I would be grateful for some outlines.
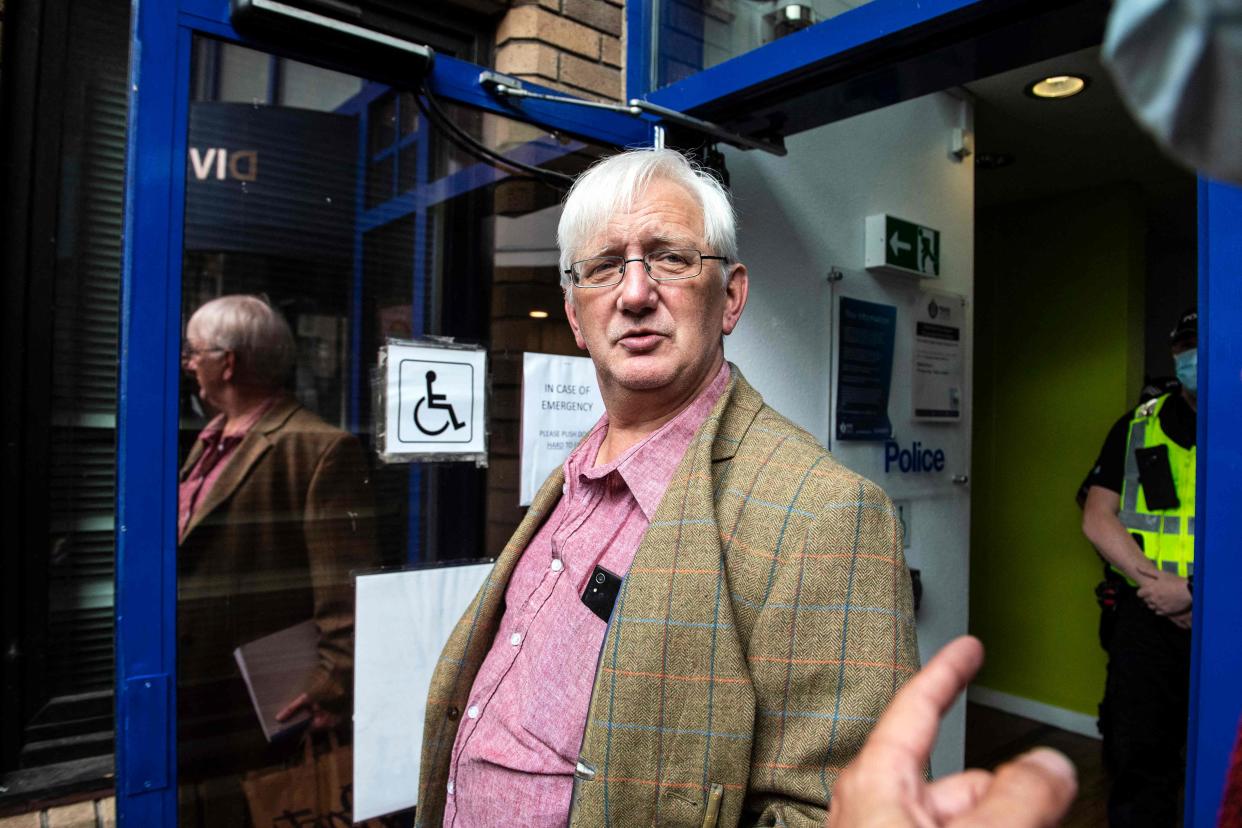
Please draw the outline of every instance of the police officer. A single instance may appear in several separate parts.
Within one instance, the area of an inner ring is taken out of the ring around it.
[[[1082,531],[1109,564],[1110,585],[1116,596],[1105,644],[1109,657],[1102,727],[1106,757],[1114,773],[1108,808],[1111,826],[1171,826],[1177,823],[1178,797],[1183,775],[1188,698],[1194,549],[1197,358],[1197,309],[1183,312],[1169,338],[1180,388],[1140,404],[1113,425],[1089,476]]]

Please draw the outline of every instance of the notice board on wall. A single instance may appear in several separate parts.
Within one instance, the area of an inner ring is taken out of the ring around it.
[[[962,418],[963,384],[964,380],[963,355],[964,298],[953,294],[924,292],[915,301],[911,384],[912,414],[914,421],[933,422],[959,422]]]
[[[836,395],[836,437],[840,440],[888,440],[893,433],[888,411],[895,341],[897,310],[895,306],[842,297],[840,301],[838,354],[839,360]]]

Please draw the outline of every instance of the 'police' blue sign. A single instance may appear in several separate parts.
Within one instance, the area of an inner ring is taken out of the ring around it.
[[[886,443],[885,450],[885,472],[890,473],[895,465],[901,473],[927,473],[943,471],[945,466],[945,452],[941,449],[931,449],[923,447],[920,442],[915,441],[910,448],[902,449],[896,441],[891,440]]]

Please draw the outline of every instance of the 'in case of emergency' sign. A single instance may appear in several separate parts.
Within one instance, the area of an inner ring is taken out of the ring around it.
[[[867,216],[865,228],[866,245],[865,256],[865,267],[869,270],[906,274],[927,278],[938,278],[940,274],[940,231],[884,214]]]
[[[407,460],[474,460],[480,465],[486,465],[485,404],[486,352],[478,347],[423,342],[413,343],[390,340],[381,351],[382,399],[376,410],[384,412],[384,421],[379,426],[382,459],[392,462]]]
[[[603,414],[604,408],[594,364],[589,358],[527,352],[523,357],[523,368],[519,505],[530,505],[538,489],[552,472],[564,463],[565,459]]]

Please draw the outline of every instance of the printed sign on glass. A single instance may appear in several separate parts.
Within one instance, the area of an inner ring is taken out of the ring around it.
[[[486,465],[485,417],[486,353],[481,348],[460,346],[453,343],[405,342],[390,339],[381,352],[381,372],[385,378],[377,411],[384,411],[384,419],[378,428],[382,458],[390,462],[405,460],[475,460],[478,465]]]
[[[539,487],[564,460],[601,417],[604,409],[594,366],[590,358],[525,352],[523,357],[521,471],[519,505],[529,505]]]

